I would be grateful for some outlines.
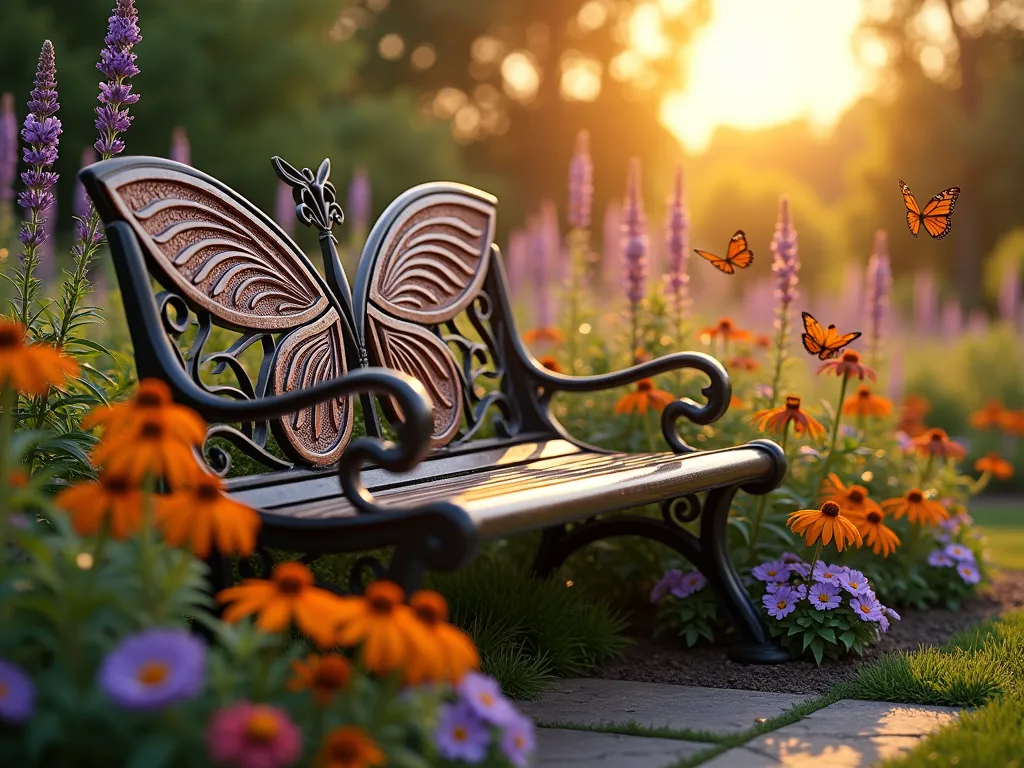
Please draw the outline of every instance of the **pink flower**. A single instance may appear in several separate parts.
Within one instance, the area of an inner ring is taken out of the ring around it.
[[[283,711],[271,706],[242,701],[215,713],[207,733],[208,746],[210,758],[216,763],[228,764],[242,768],[284,768],[295,764],[301,755],[301,735],[299,730]]]

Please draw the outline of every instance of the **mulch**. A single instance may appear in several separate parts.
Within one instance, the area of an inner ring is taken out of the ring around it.
[[[634,627],[640,637],[621,660],[606,665],[591,673],[592,677],[611,679],[800,694],[824,694],[835,684],[850,680],[860,665],[888,652],[896,650],[914,650],[923,644],[942,645],[962,630],[1008,611],[1024,608],[1024,571],[1006,571],[997,575],[997,579],[985,594],[967,603],[958,611],[935,609],[924,611],[909,609],[901,612],[903,621],[894,622],[890,630],[865,656],[839,661],[826,661],[819,665],[803,660],[774,665],[744,665],[731,662],[726,658],[727,646],[686,648],[683,644],[649,640],[651,624],[639,617]]]

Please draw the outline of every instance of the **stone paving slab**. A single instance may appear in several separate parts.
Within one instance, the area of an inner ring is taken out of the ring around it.
[[[710,744],[667,739],[562,729],[538,728],[537,733],[537,757],[536,768],[557,768],[561,766],[579,766],[583,768],[665,768],[712,746]]]
[[[853,768],[866,768],[910,751],[919,743],[922,737],[936,730],[957,717],[959,710],[947,707],[924,707],[875,702],[844,700],[817,711],[802,720],[752,740],[742,747],[731,750],[704,764],[702,768]]]
[[[652,728],[662,727],[708,731],[720,734],[740,732],[754,726],[758,719],[778,716],[791,707],[812,697],[800,695],[639,682],[617,681],[584,678],[561,680],[536,701],[519,703],[520,710],[540,725],[548,724],[597,725],[610,723],[623,724],[634,721]]]

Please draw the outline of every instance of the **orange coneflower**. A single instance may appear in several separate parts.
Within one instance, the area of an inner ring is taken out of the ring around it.
[[[839,504],[833,501],[827,501],[818,509],[799,510],[790,514],[786,523],[794,533],[804,535],[808,547],[820,540],[822,544],[827,546],[834,538],[837,550],[842,551],[846,546],[855,544],[859,548],[863,542],[861,534],[853,523],[842,514]]]
[[[886,398],[874,395],[868,385],[859,385],[854,397],[844,404],[843,413],[863,417],[867,416],[876,417],[888,416],[893,410],[893,403]]]
[[[635,390],[625,395],[617,402],[614,410],[616,414],[629,414],[636,412],[643,414],[647,413],[648,408],[652,408],[659,412],[676,399],[671,393],[656,388],[654,383],[650,378],[640,379]]]
[[[737,395],[733,394],[730,399],[729,408],[744,408],[745,406],[743,402]]]
[[[881,508],[879,504],[869,497],[867,489],[863,486],[859,485],[846,486],[835,473],[830,473],[825,480],[821,502],[830,500],[839,504],[844,514],[856,522],[871,512],[876,511],[880,512]]]
[[[258,614],[256,626],[267,633],[284,631],[293,621],[299,630],[314,640],[321,648],[333,647],[335,638],[336,615],[341,598],[323,589],[314,586],[314,576],[306,565],[298,562],[284,562],[275,566],[270,579],[246,579],[239,585],[222,590],[216,596],[217,600],[226,606],[223,616],[224,621],[234,623],[249,615]]]
[[[928,429],[924,434],[914,438],[913,442],[918,452],[924,455],[947,458],[962,459],[966,454],[966,449],[960,444],[949,439],[948,435],[944,430],[937,428]]]
[[[973,412],[969,415],[969,422],[971,427],[977,429],[982,429],[1001,426],[1006,410],[1004,405],[997,399],[990,399],[982,408],[977,411]]]
[[[412,667],[417,669],[438,670],[445,665],[444,651],[434,644],[428,629],[408,605],[404,604],[404,592],[400,586],[390,581],[377,581],[368,585],[364,596],[338,597],[338,606],[332,610],[336,628],[335,643],[344,647],[361,646],[363,665],[370,671],[380,675],[387,675],[397,671],[407,671]]]
[[[387,756],[367,733],[357,726],[341,726],[333,729],[325,737],[315,759],[315,768],[374,768],[387,765]]]
[[[184,423],[192,422],[202,424],[201,418],[192,409],[173,403],[171,389],[163,380],[149,378],[141,381],[134,396],[122,402],[109,406],[103,405],[95,407],[82,420],[83,426],[90,428],[94,426],[103,426],[108,433],[115,433],[125,429],[129,429],[143,417],[157,411],[161,411],[171,414],[176,421]]]
[[[812,439],[825,436],[825,428],[801,408],[801,398],[794,396],[787,396],[785,406],[771,409],[766,409],[755,412],[751,417],[751,423],[761,431],[773,434],[783,434],[789,423],[793,424],[794,432],[799,436],[806,432]]]
[[[1024,436],[1024,410],[1019,410],[1015,411],[1006,411],[1003,415],[1000,421],[1000,425],[1004,431],[1008,434],[1016,436]]]
[[[701,339],[703,343],[710,343],[710,341],[721,337],[725,342],[736,340],[749,340],[751,337],[751,332],[737,328],[730,318],[725,317],[720,319],[716,325],[703,329],[700,333]]]
[[[563,373],[562,369],[556,357],[550,355],[546,355],[539,358],[538,361],[540,365],[556,373]]]
[[[869,511],[862,520],[857,522],[857,526],[863,537],[866,544],[872,547],[872,551],[876,554],[881,554],[885,559],[900,546],[900,540],[896,534],[884,524],[884,513],[879,509]]]
[[[68,377],[78,376],[79,366],[74,360],[63,355],[57,348],[41,343],[28,343],[26,329],[21,323],[0,319],[0,390],[9,386],[17,391],[32,395],[45,395],[52,386],[59,386]]]
[[[430,657],[423,655],[407,668],[406,681],[408,685],[416,685],[422,682],[435,682],[446,681],[456,685],[467,672],[478,668],[480,662],[478,652],[469,636],[461,630],[447,623],[448,607],[444,597],[435,591],[419,590],[410,597],[409,605],[428,630],[428,641],[440,651],[440,667],[432,669],[424,662]]]
[[[110,533],[116,539],[120,540],[130,537],[142,527],[143,496],[138,484],[122,474],[113,473],[108,470],[100,474],[98,481],[80,483],[60,491],[55,498],[56,506],[68,512],[74,529],[79,535],[86,536],[96,535],[101,529],[105,521],[109,522]]]
[[[900,418],[897,428],[911,437],[917,437],[925,432],[924,416],[930,412],[930,404],[928,400],[918,395],[911,394],[906,397],[901,408]]]
[[[838,358],[824,363],[818,370],[817,374],[831,372],[840,377],[856,377],[862,380],[866,377],[872,380],[876,380],[876,375],[874,370],[862,364],[859,353],[854,350],[846,350]]]
[[[757,334],[754,339],[754,345],[759,348],[766,349],[770,349],[773,345],[773,341],[768,335],[762,334]]]
[[[899,519],[906,515],[911,523],[923,525],[927,524],[936,525],[949,517],[949,513],[940,503],[926,499],[924,493],[919,489],[914,488],[908,491],[903,497],[890,499],[883,501],[882,506],[884,510]]]
[[[554,328],[540,328],[527,331],[523,334],[523,341],[528,344],[537,343],[560,343],[564,342],[564,334],[560,329]]]
[[[749,356],[743,355],[739,355],[732,358],[728,363],[728,367],[740,370],[752,372],[758,370],[761,364],[755,359]]]
[[[1014,468],[1012,464],[1004,459],[997,452],[991,452],[975,461],[974,467],[976,471],[990,474],[999,480],[1007,480],[1014,476]]]
[[[109,423],[104,437],[92,452],[93,462],[117,473],[125,475],[135,482],[142,482],[144,478],[162,478],[173,488],[180,488],[192,482],[200,470],[192,448],[202,445],[205,435],[205,427],[201,419],[193,413],[183,419],[181,413],[162,409],[149,409],[131,424],[117,418],[117,429],[111,429]]]
[[[159,498],[156,513],[156,523],[163,533],[165,540],[174,547],[189,543],[194,554],[204,560],[210,554],[211,542],[215,542],[217,551],[225,555],[237,554],[244,557],[250,555],[254,549],[261,522],[259,515],[251,508],[225,495],[221,479],[205,472],[198,472],[196,480],[185,489]]]
[[[311,690],[317,704],[324,707],[330,703],[336,693],[347,688],[352,678],[351,662],[341,654],[332,653],[322,655],[310,654],[303,660],[296,660],[292,662],[293,677],[288,682],[289,689],[293,691]]]

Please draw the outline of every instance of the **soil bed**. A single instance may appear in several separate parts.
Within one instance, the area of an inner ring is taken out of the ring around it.
[[[726,657],[727,644],[689,649],[684,646],[666,641],[637,640],[622,659],[595,670],[591,676],[599,678],[802,694],[823,694],[834,684],[851,679],[861,663],[893,650],[912,650],[923,644],[941,645],[961,630],[1005,612],[1024,608],[1024,571],[1007,571],[1000,574],[988,593],[968,603],[958,612],[939,609],[920,611],[909,609],[902,613],[902,622],[894,622],[891,629],[867,655],[836,662],[827,660],[820,666],[808,661],[796,661],[785,664],[753,666],[732,663]],[[651,635],[649,622],[637,616],[637,631],[646,639]]]

